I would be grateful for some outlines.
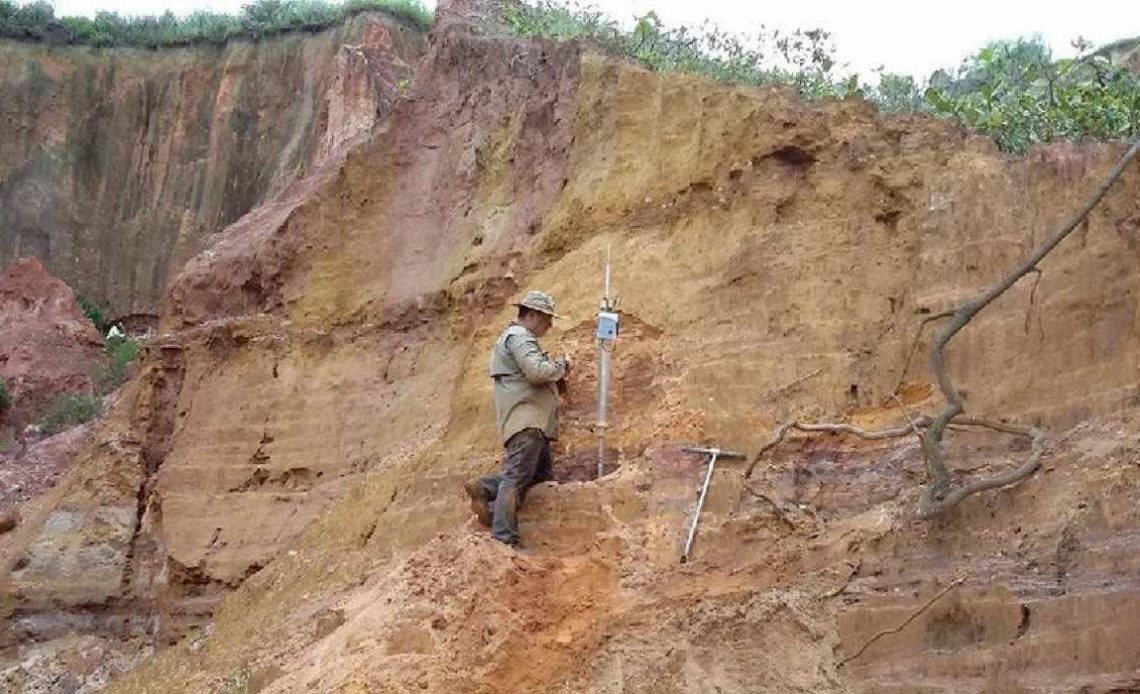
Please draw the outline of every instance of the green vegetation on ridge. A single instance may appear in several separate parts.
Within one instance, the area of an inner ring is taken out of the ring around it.
[[[877,86],[862,82],[857,75],[842,75],[830,35],[823,30],[767,31],[746,35],[724,31],[708,23],[696,29],[665,27],[652,11],[628,29],[596,9],[575,0],[538,0],[533,4],[506,4],[506,20],[516,34],[561,40],[584,39],[608,53],[631,59],[652,70],[691,72],[734,83],[758,85],[788,84],[808,99],[864,98],[888,113],[922,112],[957,121],[992,138],[1006,152],[1023,153],[1034,145],[1061,140],[1134,138],[1140,134],[1140,77],[1108,59],[1107,48],[1092,54],[1090,44],[1078,42],[1079,58],[1055,60],[1039,37],[993,42],[967,58],[957,69],[938,71],[924,79],[882,72]],[[341,5],[322,0],[258,0],[244,6],[240,15],[197,12],[182,18],[174,15],[127,17],[102,11],[94,17],[55,17],[52,5],[42,0],[18,5],[15,0],[0,0],[0,37],[100,46],[162,47],[205,43],[220,44],[237,37],[256,38],[291,31],[314,31],[337,24],[354,13],[381,9],[426,30],[434,19],[418,0],[347,0]]]
[[[95,302],[81,295],[77,295],[77,302],[84,313],[92,322],[101,336],[106,334],[110,326],[110,322],[104,309]]]
[[[46,41],[102,47],[116,46],[153,48],[199,44],[223,44],[233,38],[258,38],[291,31],[315,31],[339,24],[352,15],[367,11],[384,11],[425,30],[431,27],[433,16],[418,0],[346,0],[341,4],[320,0],[258,0],[244,6],[238,15],[200,11],[180,18],[169,11],[160,16],[125,16],[111,12],[99,12],[93,17],[55,17],[53,5],[43,0],[18,5],[14,0],[0,0],[0,37],[28,41]]]
[[[1077,44],[1081,58],[1054,60],[1048,48],[1038,39],[993,42],[967,59],[954,76],[940,71],[931,77],[917,105],[920,110],[955,119],[993,138],[1002,149],[1011,152],[1025,152],[1031,145],[1060,140],[1078,140],[1086,137],[1098,140],[1134,139],[1140,132],[1140,78],[1125,67],[1112,64],[1105,55],[1086,55],[1092,45],[1082,42]]]
[[[820,30],[799,30],[789,33],[774,31],[745,36],[723,31],[708,22],[698,29],[665,27],[654,12],[639,17],[633,29],[625,30],[614,20],[593,7],[570,0],[566,3],[549,0],[539,0],[536,4],[508,8],[506,18],[513,31],[520,36],[541,36],[557,40],[586,39],[607,53],[627,57],[651,70],[692,72],[731,82],[756,85],[775,84],[793,84],[808,98],[821,98],[845,95],[846,86],[835,79],[833,74],[835,49],[827,32]]]
[[[967,58],[957,70],[939,70],[924,81],[908,75],[882,73],[876,86],[862,83],[857,75],[840,76],[831,36],[822,30],[766,31],[750,35],[733,34],[708,23],[697,30],[665,27],[653,12],[640,17],[632,29],[624,30],[617,22],[589,5],[542,0],[507,11],[507,21],[520,36],[541,36],[559,40],[581,39],[590,41],[605,52],[629,58],[652,70],[693,72],[729,82],[757,85],[784,84],[793,86],[807,99],[863,98],[889,113],[921,112],[955,120],[992,138],[1004,152],[1023,153],[1034,144],[1085,138],[1112,140],[1140,136],[1140,77],[1100,54],[1090,54],[1091,45],[1082,41],[1075,45],[1082,54],[1076,59],[1055,60],[1040,38],[993,42]]]
[[[107,361],[95,375],[96,386],[100,393],[108,393],[119,387],[126,379],[130,365],[134,362],[141,348],[141,344],[136,340],[128,336],[113,336],[106,339],[105,350]]]

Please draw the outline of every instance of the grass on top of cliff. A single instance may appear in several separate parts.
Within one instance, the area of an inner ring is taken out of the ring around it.
[[[368,11],[382,11],[424,30],[430,29],[434,15],[417,0],[347,0],[339,4],[322,0],[258,0],[244,6],[240,15],[198,11],[185,16],[177,16],[169,11],[160,16],[125,16],[112,12],[98,12],[93,18],[68,16],[56,18],[52,4],[43,0],[22,4],[9,0],[0,0],[0,37],[26,41],[109,47],[115,46],[155,48],[207,44],[223,44],[234,38],[256,39],[292,31],[317,31],[336,25],[357,14]]]
[[[1086,138],[1101,140],[1133,139],[1140,134],[1140,77],[1111,59],[1111,45],[1094,52],[1095,45],[1078,38],[1073,44],[1081,54],[1077,58],[1056,60],[1040,36],[991,42],[965,59],[958,69],[938,70],[925,79],[880,72],[877,86],[861,82],[858,75],[839,75],[835,47],[828,33],[818,29],[792,31],[766,30],[751,34],[737,34],[708,23],[696,29],[665,27],[653,11],[643,15],[629,30],[594,7],[574,0],[537,0],[532,4],[519,4],[506,10],[506,19],[516,34],[561,40],[584,39],[610,54],[626,57],[653,71],[678,71],[702,74],[726,82],[756,85],[783,84],[794,87],[807,99],[865,98],[886,113],[919,112],[953,120],[992,138],[1003,151],[1020,154],[1037,144]]]

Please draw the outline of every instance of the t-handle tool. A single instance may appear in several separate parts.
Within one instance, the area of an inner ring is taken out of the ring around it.
[[[718,459],[735,459],[742,460],[747,457],[743,454],[738,452],[722,450],[718,448],[682,447],[683,452],[696,453],[709,456],[709,462],[707,472],[692,520],[687,539],[680,559],[680,563],[686,563],[689,558],[692,545],[695,537],[701,511],[703,507],[716,463]]]

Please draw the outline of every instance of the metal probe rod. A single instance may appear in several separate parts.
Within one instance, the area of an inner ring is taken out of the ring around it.
[[[712,476],[718,458],[733,459],[745,459],[745,455],[741,453],[732,451],[726,451],[716,448],[685,447],[681,449],[686,452],[699,453],[710,457],[706,475],[692,521],[686,542],[680,559],[681,563],[687,563],[697,530],[700,514],[706,499]]]
[[[599,307],[598,324],[598,366],[597,417],[596,430],[598,437],[597,475],[599,479],[604,475],[605,439],[608,423],[608,399],[611,375],[611,352],[615,346],[617,334],[617,315],[613,313],[615,303],[611,296],[611,249],[607,245],[604,274],[604,293]],[[607,328],[612,327],[612,331]]]
[[[606,348],[604,341],[599,341],[598,364],[598,418],[597,422],[598,440],[598,451],[597,474],[599,479],[604,473],[604,460],[605,436],[608,425],[608,395],[610,384],[610,350]]]
[[[605,271],[604,300],[607,310],[610,306],[611,272],[611,246],[607,245],[607,249]]]

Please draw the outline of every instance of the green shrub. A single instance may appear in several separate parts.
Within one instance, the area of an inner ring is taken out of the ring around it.
[[[0,0],[0,35],[20,39],[42,39],[54,18],[54,9],[51,4],[43,0],[39,0],[21,5],[17,5],[10,0]]]
[[[112,337],[107,340],[105,349],[108,359],[107,363],[96,374],[96,384],[100,393],[108,393],[119,387],[125,379],[127,371],[130,365],[137,357],[140,347],[140,343],[132,338],[125,337]]]
[[[20,5],[11,0],[0,0],[0,37],[31,41],[56,40],[63,34],[69,43],[100,47],[121,46],[154,48],[198,44],[220,44],[237,37],[258,38],[289,31],[315,31],[341,23],[347,18],[364,11],[383,11],[423,30],[431,28],[434,17],[418,0],[348,0],[342,4],[321,0],[257,0],[244,6],[241,14],[233,15],[200,11],[181,17],[169,12],[156,16],[127,16],[112,12],[99,12],[93,17],[55,17],[52,5],[42,0]]]
[[[344,12],[350,16],[363,12],[381,10],[389,13],[408,22],[422,30],[426,31],[430,29],[434,22],[434,13],[417,0],[345,0],[342,5]]]
[[[2,379],[0,379],[0,413],[11,407],[13,399],[6,382]]]
[[[105,335],[110,327],[110,323],[106,313],[98,304],[83,296],[77,296],[77,302],[86,315],[94,324],[101,335]]]
[[[65,17],[60,20],[60,24],[71,33],[77,43],[95,46],[106,46],[112,43],[112,35],[106,32],[104,28],[98,25],[91,19],[84,17]],[[81,305],[83,300],[80,298]]]
[[[654,71],[682,71],[707,75],[719,80],[756,85],[782,83],[795,85],[807,97],[816,98],[841,95],[846,83],[834,79],[830,72],[835,65],[834,50],[829,33],[817,29],[787,33],[763,31],[750,35],[727,32],[708,22],[698,29],[665,27],[653,11],[637,19],[635,26],[628,31],[593,6],[571,1],[564,4],[550,0],[540,0],[535,5],[522,5],[507,10],[506,18],[514,33],[523,36],[540,36],[558,40],[583,39],[595,44],[605,52],[626,56]]]
[[[1055,61],[1040,38],[993,42],[966,60],[954,78],[945,72],[934,73],[924,96],[923,109],[942,117],[953,118],[993,138],[1003,150],[1021,154],[1033,145],[1060,140],[1076,140],[1087,137],[1100,140],[1133,138],[1140,134],[1140,78],[1125,67],[1113,64],[1103,54]],[[1080,47],[1087,50],[1090,44],[1082,43]]]
[[[708,23],[697,30],[665,28],[652,11],[639,19],[629,31],[595,8],[575,1],[542,0],[507,11],[507,20],[515,34],[560,40],[581,39],[591,42],[606,52],[625,56],[653,70],[693,72],[729,82],[760,85],[777,83],[795,86],[805,98],[862,98],[875,103],[884,113],[923,112],[955,120],[992,138],[1004,152],[1022,153],[1035,144],[1088,137],[1105,141],[1140,136],[1140,77],[1109,60],[1107,48],[1089,55],[1092,45],[1080,39],[1073,44],[1083,55],[1075,60],[1055,60],[1040,37],[993,42],[968,58],[957,71],[938,71],[923,81],[908,75],[881,73],[878,86],[862,85],[856,75],[835,75],[834,48],[826,31],[808,30],[790,32],[765,31],[752,35],[733,34]]]
[[[101,414],[102,407],[100,399],[94,395],[78,394],[65,394],[56,398],[49,406],[47,411],[40,420],[38,424],[41,431],[46,434],[50,435],[71,427],[88,422]]]
[[[924,107],[924,89],[912,76],[892,73],[880,73],[880,80],[878,86],[864,88],[863,96],[877,105],[882,112],[889,113],[905,113],[920,110]]]

